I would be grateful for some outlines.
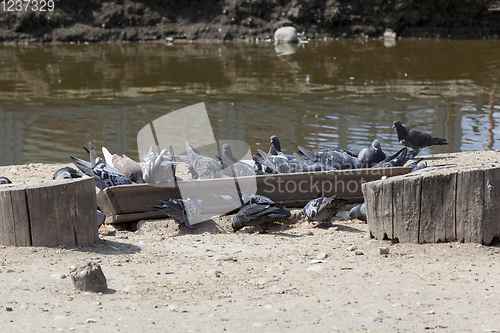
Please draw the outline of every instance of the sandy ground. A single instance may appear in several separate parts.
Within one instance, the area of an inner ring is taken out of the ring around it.
[[[220,217],[201,224],[199,230],[189,231],[170,220],[139,221],[134,231],[108,225],[99,228],[100,239],[97,243],[76,248],[14,247],[0,247],[0,253],[3,259],[0,268],[0,318],[4,332],[95,332],[215,332],[338,331],[404,332],[429,330],[443,332],[500,332],[500,308],[498,304],[500,293],[500,245],[484,246],[476,244],[447,243],[433,244],[406,244],[370,239],[367,225],[357,220],[335,221],[332,228],[311,230],[298,210],[294,215],[293,223],[275,223],[266,234],[255,233],[248,227],[236,233],[231,232],[229,217]],[[74,289],[69,275],[70,267],[84,261],[99,262],[108,281],[108,291],[101,293],[80,292]],[[0,173],[14,181],[49,179],[61,165],[29,165],[0,167]],[[499,163],[497,152],[455,156],[427,159],[430,165],[461,163]],[[389,247],[389,255],[380,255],[379,247]]]

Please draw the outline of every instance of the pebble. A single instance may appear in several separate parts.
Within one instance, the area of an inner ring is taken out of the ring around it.
[[[214,273],[215,277],[220,277],[222,274],[223,273],[219,270],[215,270],[215,271]]]
[[[314,260],[313,260],[309,263],[314,264],[321,263],[325,263],[328,261],[326,260],[320,260],[316,259]]]
[[[9,312],[13,311],[14,310],[10,307],[6,307],[6,311]]]
[[[307,230],[303,232],[302,231],[302,235],[307,236],[313,235],[313,232],[311,230]]]
[[[98,321],[95,319],[90,318],[86,320],[86,323],[95,323]]]
[[[379,247],[379,253],[382,255],[388,255],[390,250],[388,247]]]
[[[70,274],[73,284],[76,289],[84,291],[101,292],[107,290],[107,282],[99,264],[94,262],[81,262],[77,267],[73,266],[70,270]]]
[[[327,258],[328,257],[328,253],[322,252],[318,254],[316,258],[318,260],[323,260]]]
[[[61,273],[57,274],[53,274],[52,277],[53,278],[57,280],[61,280],[66,278],[66,275],[64,274],[60,274]]]
[[[129,293],[131,288],[130,286],[127,286],[123,288],[122,291],[124,293]]]
[[[306,270],[311,271],[321,271],[325,270],[325,267],[320,265],[313,265],[315,266],[311,266],[306,269]]]
[[[355,255],[363,255],[365,254],[361,251],[355,251]]]
[[[221,255],[223,256],[219,256],[214,259],[217,261],[236,261],[236,259],[234,257],[226,255]]]
[[[348,251],[353,251],[357,250],[357,247],[353,245],[347,248]]]
[[[178,311],[178,309],[177,305],[172,303],[173,304],[169,304],[168,307],[169,310],[174,312],[177,311]]]
[[[284,289],[275,285],[271,286],[268,290],[271,292],[273,292],[279,294],[283,294],[285,292]]]

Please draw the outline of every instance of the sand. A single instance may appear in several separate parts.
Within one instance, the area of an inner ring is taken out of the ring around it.
[[[190,231],[168,219],[141,221],[132,231],[109,225],[99,228],[100,240],[88,246],[47,248],[43,247],[1,247],[0,292],[2,332],[96,332],[209,332],[343,331],[400,332],[433,330],[447,332],[500,332],[499,283],[500,245],[484,246],[470,243],[408,244],[370,239],[367,225],[358,220],[336,220],[330,229],[308,229],[309,223],[299,211],[294,211],[294,218],[284,223],[275,223],[266,234],[255,233],[250,227],[233,234],[227,217],[214,218],[212,222],[202,223],[198,230]],[[108,281],[108,290],[103,293],[80,292],[74,289],[69,275],[70,267],[83,261],[93,261],[99,263]],[[0,174],[16,182],[49,179],[61,165],[28,164],[30,165],[0,167]],[[497,160],[498,153],[493,152],[489,155],[481,154],[486,164]],[[442,165],[443,159],[429,159],[427,164]],[[475,162],[476,153],[463,161],[454,160],[461,163]],[[380,255],[380,247],[387,247],[390,254]]]

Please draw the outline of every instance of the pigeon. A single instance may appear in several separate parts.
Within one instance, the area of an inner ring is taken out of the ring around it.
[[[337,213],[341,207],[347,200],[334,195],[330,197],[320,197],[312,200],[307,203],[303,209],[307,217],[318,222],[318,223],[308,228],[327,227],[329,226],[332,219]]]
[[[222,178],[227,177],[221,167],[220,163],[196,150],[195,148],[191,146],[186,139],[186,149],[188,156],[188,164],[193,177],[199,179],[207,179]]]
[[[106,164],[110,165],[119,171],[128,178],[132,181],[136,183],[144,183],[143,177],[143,173],[141,165],[137,162],[131,159],[125,155],[121,156],[116,154],[111,155],[109,151],[104,147],[102,147],[102,151],[105,158]]]
[[[91,160],[91,163],[88,162],[73,156],[70,156],[70,159],[73,160],[75,165],[84,173],[91,177],[94,177],[96,186],[102,190],[110,186],[126,185],[130,184],[134,184],[130,179],[125,176],[120,172],[108,164],[103,160],[97,156],[91,143],[89,141],[89,149],[88,149]]]
[[[225,143],[222,147],[222,156],[217,156],[221,162],[222,167],[224,170],[226,175],[230,177],[236,177],[255,176],[256,172],[255,168],[247,163],[237,160],[233,155],[229,144]]]
[[[264,165],[270,169],[272,173],[278,174],[283,173],[293,173],[306,172],[321,171],[321,165],[315,163],[309,164],[303,164],[295,160],[289,160],[284,154],[280,152],[276,155],[269,155],[258,148],[258,152],[262,157],[253,156],[254,160]]]
[[[4,176],[0,177],[0,185],[9,184],[13,183],[6,177],[2,177]]]
[[[404,147],[393,155],[388,157],[382,161],[371,167],[374,168],[382,168],[393,167],[404,166],[407,161],[411,159],[417,155],[417,152],[413,150],[408,150],[408,148]]]
[[[143,155],[142,158],[145,162],[143,176],[144,181],[152,185],[158,185],[163,183],[176,182],[175,171],[175,167],[178,163],[175,159],[173,149],[169,144],[168,149],[164,149],[157,155],[153,150],[153,146],[151,146],[149,151],[147,155]]]
[[[358,155],[358,159],[362,162],[364,167],[370,167],[380,162],[386,158],[386,155],[382,150],[379,140],[374,140],[369,148],[365,148],[361,150],[361,151]]]
[[[106,218],[105,214],[103,213],[98,209],[97,212],[97,228],[99,228],[104,222]]]
[[[427,167],[427,163],[424,162],[423,164],[419,165],[417,164],[419,163],[424,159],[422,158],[419,159],[408,165],[407,166],[412,168],[412,172],[414,172],[420,170],[421,170]]]
[[[433,137],[429,134],[419,131],[403,125],[399,120],[395,120],[393,124],[393,128],[397,129],[398,140],[404,145],[413,149],[418,153],[422,148],[434,145],[447,145],[448,143],[446,139],[437,138]]]
[[[362,221],[367,221],[366,214],[366,207],[364,202],[363,204],[359,205],[356,206],[351,209],[349,213],[351,219],[353,219],[355,218]]]
[[[260,204],[255,203],[251,204],[248,204],[241,207],[237,214],[233,216],[232,221],[232,225],[234,232],[246,226],[253,226],[259,228],[263,233],[267,228],[267,223],[291,216],[290,212],[287,208],[283,206],[279,206],[268,204]],[[262,229],[259,225],[266,223],[266,229]]]
[[[165,200],[160,200],[158,206],[155,206],[155,208],[162,209],[166,214],[168,216],[175,220],[179,225],[185,225],[191,230],[197,228],[189,223],[189,219],[201,216],[203,204],[203,200],[181,199],[167,199]]]
[[[280,153],[282,153],[282,151],[279,139],[276,135],[274,135],[270,137],[270,140],[271,146],[268,153],[270,155],[277,155]],[[294,156],[290,155],[285,155],[286,158],[290,160],[294,160],[295,159]]]
[[[354,169],[361,168],[363,163],[359,159],[348,153],[339,149],[335,148],[329,148],[318,150],[310,151],[300,146],[298,148],[301,153],[308,159],[319,164],[323,166],[323,170],[333,170]]]
[[[56,171],[53,177],[54,180],[59,179],[69,179],[78,178],[89,177],[89,176],[70,167],[64,167]]]

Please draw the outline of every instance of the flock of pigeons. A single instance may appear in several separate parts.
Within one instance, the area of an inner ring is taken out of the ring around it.
[[[155,185],[166,182],[176,182],[175,168],[180,162],[187,163],[192,179],[206,179],[249,176],[268,173],[273,174],[365,168],[380,168],[402,166],[417,155],[422,148],[434,145],[443,145],[448,144],[445,139],[436,138],[426,133],[402,125],[400,121],[394,121],[393,126],[397,131],[398,139],[405,147],[389,157],[384,153],[378,140],[374,140],[370,147],[364,149],[357,155],[343,149],[335,148],[327,148],[311,151],[299,146],[300,154],[286,155],[282,152],[278,136],[271,136],[271,145],[268,154],[258,148],[258,155],[254,155],[251,160],[239,160],[234,157],[228,144],[222,145],[222,154],[214,159],[198,151],[186,141],[186,155],[175,155],[171,146],[156,154],[151,148],[148,154],[143,156],[144,168],[137,162],[124,155],[110,154],[106,147],[102,148],[105,160],[97,156],[93,146],[89,141],[89,148],[84,148],[90,156],[90,162],[70,155],[70,158],[80,171],[67,167],[58,170],[54,175],[53,179],[66,179],[82,177],[93,177],[98,188],[102,190],[107,187],[146,182]],[[277,204],[267,197],[242,193],[234,193],[223,198],[241,203],[238,212],[232,217],[232,228],[236,231],[246,226],[253,226],[263,231],[261,225],[291,216],[290,211],[285,207]],[[179,224],[184,224],[191,229],[196,228],[189,224],[190,217],[201,216],[203,209],[203,201],[194,199],[170,199],[160,200],[155,208],[162,210]],[[328,226],[346,200],[335,196],[312,199],[303,207],[307,217],[318,222],[310,228]],[[366,212],[364,204],[352,208],[350,217],[366,221]],[[425,168],[426,164],[417,165],[423,159],[419,159],[409,165],[414,171]],[[99,227],[106,217],[98,210]],[[0,177],[0,185],[10,183],[6,177]]]

